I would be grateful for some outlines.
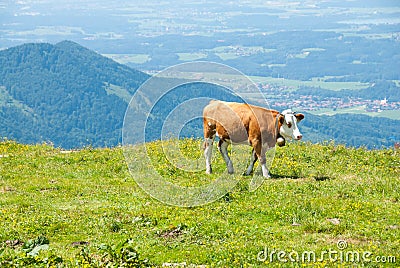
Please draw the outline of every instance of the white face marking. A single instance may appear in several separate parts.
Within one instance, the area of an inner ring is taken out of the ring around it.
[[[284,122],[280,128],[280,134],[284,137],[290,139],[301,140],[302,136],[297,126],[297,119],[293,112],[290,110],[286,110],[282,113],[284,116]]]

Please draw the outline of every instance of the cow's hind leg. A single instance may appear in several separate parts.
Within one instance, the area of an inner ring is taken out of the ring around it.
[[[212,156],[213,143],[216,136],[216,124],[209,120],[208,118],[204,117],[203,119],[204,139],[204,148],[203,146],[204,151],[204,155],[206,163],[206,174],[211,174],[212,172],[211,162]]]
[[[233,165],[231,160],[228,154],[228,150],[227,149],[229,145],[229,142],[226,141],[221,139],[218,144],[218,147],[220,152],[223,157],[227,167],[229,175],[234,173]]]
[[[211,174],[212,172],[212,168],[211,163],[212,155],[213,143],[215,136],[209,138],[205,138],[204,145],[204,154],[206,162],[206,172],[207,174]]]
[[[253,171],[255,162],[256,162],[258,158],[256,152],[253,147],[253,150],[252,151],[250,163],[245,174],[246,175],[250,175]]]

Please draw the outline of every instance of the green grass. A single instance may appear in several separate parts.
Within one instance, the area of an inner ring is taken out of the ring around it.
[[[46,266],[50,264],[69,267],[100,266],[112,263],[124,263],[129,253],[139,257],[132,258],[142,265],[145,258],[152,266],[160,266],[164,263],[182,263],[212,267],[262,267],[271,262],[269,256],[262,262],[256,258],[264,255],[262,250],[267,249],[272,256],[272,265],[279,267],[293,266],[335,267],[342,265],[352,265],[351,261],[342,263],[338,260],[334,261],[325,256],[323,261],[286,263],[278,261],[276,252],[281,251],[292,254],[313,251],[319,258],[324,251],[335,250],[344,254],[348,252],[371,253],[370,258],[375,260],[375,256],[396,257],[396,263],[387,263],[386,267],[397,267],[400,261],[400,151],[391,149],[369,151],[361,148],[355,149],[333,144],[290,143],[284,147],[276,149],[276,155],[271,167],[272,178],[265,181],[256,191],[249,192],[249,183],[252,178],[239,175],[245,170],[237,169],[235,176],[239,181],[232,191],[220,199],[207,205],[188,208],[168,206],[150,197],[140,188],[128,170],[121,147],[99,149],[87,148],[69,153],[47,145],[24,145],[5,140],[0,146],[0,266]],[[202,166],[199,171],[185,172],[167,163],[160,141],[146,145],[151,154],[149,160],[153,165],[141,166],[142,160],[138,158],[138,174],[144,175],[154,169],[172,182],[190,185],[205,183],[202,178],[210,180],[226,172],[221,158],[216,152],[213,159],[215,175],[205,176]],[[188,139],[178,143],[184,157],[196,161],[203,155],[199,149],[200,141]],[[49,240],[48,250],[41,250],[36,257],[28,257],[25,248],[44,236]],[[346,241],[348,247],[340,252],[336,244],[341,240]],[[381,267],[381,263],[372,262],[364,264],[370,267]],[[235,160],[234,165],[239,166],[238,160],[247,163],[247,159]],[[14,246],[10,241],[21,241]],[[180,160],[172,157],[172,162]],[[254,173],[259,176],[259,169]]]
[[[0,86],[0,107],[14,106],[20,108],[25,114],[33,113],[33,109],[26,105],[22,102],[15,99],[10,95],[4,86]]]
[[[129,103],[132,97],[131,93],[126,89],[120,86],[115,85],[108,83],[104,85],[104,89],[105,89],[108,95],[113,94],[124,100],[127,103]]]

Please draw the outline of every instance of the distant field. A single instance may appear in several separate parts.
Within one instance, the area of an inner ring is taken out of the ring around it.
[[[249,76],[250,79],[257,83],[268,83],[277,85],[286,86],[290,90],[296,90],[302,86],[314,87],[318,87],[322,89],[335,90],[349,89],[352,90],[366,88],[370,86],[370,83],[354,82],[328,82],[325,80],[331,77],[317,77],[309,81],[305,81],[288,79],[271,77]],[[141,64],[149,60],[150,56],[146,54],[102,54],[122,64],[133,63]],[[236,53],[229,51],[228,47],[218,47],[213,50],[222,60],[231,59],[239,57]],[[177,53],[181,61],[195,61],[206,57],[207,53]],[[245,50],[255,50],[260,49],[259,47],[249,47]],[[306,52],[314,49],[310,48],[305,50]],[[193,76],[190,73],[187,77]],[[227,78],[227,75],[222,75],[226,78]],[[270,52],[270,50],[266,50],[264,51]],[[215,77],[215,74],[211,75]]]
[[[289,79],[269,77],[249,76],[252,80],[258,83],[267,83],[285,86],[292,90],[296,90],[302,86],[315,87],[323,89],[333,90],[350,89],[352,90],[366,88],[370,86],[370,83],[352,82],[330,82],[324,81],[328,78],[324,77],[320,78],[315,78],[310,81],[293,80]]]
[[[315,78],[310,81],[305,81],[288,79],[271,77],[249,76],[250,79],[257,83],[267,83],[285,86],[290,90],[296,90],[302,86],[317,87],[324,89],[333,90],[350,89],[352,90],[366,88],[370,86],[370,83],[354,82],[330,82],[324,81],[330,77]],[[126,64],[131,62],[140,64],[149,60],[150,56],[146,54],[102,54],[122,64]],[[206,57],[207,53],[177,53],[181,61],[195,61]],[[215,48],[216,54],[222,59],[230,59],[238,57],[234,52],[222,52],[224,51],[228,51],[226,47]],[[250,47],[246,49],[259,49],[258,47],[250,48]],[[225,74],[222,77],[226,78],[229,76]],[[313,49],[312,48],[305,50],[309,51]],[[188,77],[193,75],[188,73]],[[215,77],[215,74],[211,75]]]
[[[208,54],[199,52],[200,53],[177,53],[178,57],[179,55],[179,60],[184,61],[193,61],[208,57],[207,56],[207,55]]]
[[[358,106],[354,107],[345,109],[338,109],[334,111],[333,109],[321,109],[317,111],[310,111],[310,113],[317,115],[325,115],[332,116],[336,114],[347,113],[361,114],[365,113],[365,106]]]
[[[309,113],[317,115],[325,115],[332,116],[338,114],[344,114],[348,113],[353,114],[364,114],[370,116],[379,117],[383,117],[392,119],[396,120],[400,120],[400,111],[396,110],[392,110],[379,112],[366,112],[365,110],[365,106],[358,106],[354,107],[345,109],[338,109],[334,111],[333,109],[323,109],[316,111],[310,111]]]
[[[334,90],[349,89],[353,89],[351,90],[366,88],[370,86],[370,83],[352,82],[325,82],[326,78],[314,78],[313,80],[309,81],[294,80],[281,78],[268,77],[254,76],[247,76],[255,83],[261,83],[279,85],[287,87],[287,90],[292,90],[294,91],[300,88],[301,86],[318,87],[322,89]],[[196,79],[199,75],[208,77],[212,78],[216,80],[228,80],[237,79],[237,75],[221,74],[219,75],[214,73],[190,72],[181,72],[182,77],[187,78],[191,78]]]
[[[258,53],[267,53],[275,51],[277,49],[267,49],[260,46],[219,46],[212,49],[208,50],[209,52],[214,53],[223,60],[227,60],[234,59],[238,58],[242,56],[255,54]]]
[[[119,63],[124,64],[131,63],[142,64],[146,62],[150,59],[150,56],[147,54],[103,54],[103,56],[108,57]]]

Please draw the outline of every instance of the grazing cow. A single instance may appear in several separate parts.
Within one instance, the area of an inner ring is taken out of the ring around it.
[[[230,143],[239,144],[248,144],[253,147],[250,164],[245,174],[250,175],[258,158],[262,167],[262,172],[264,177],[270,177],[269,172],[266,166],[266,159],[265,155],[267,150],[274,147],[277,142],[281,147],[284,143],[284,138],[301,140],[302,136],[296,124],[304,118],[304,114],[297,114],[288,109],[281,113],[274,110],[269,110],[264,108],[243,103],[227,102],[213,100],[203,109],[204,145],[204,154],[206,161],[206,173],[210,174],[212,172],[211,161],[213,142],[217,135],[219,138],[218,148],[226,163],[229,175],[234,172],[233,165],[228,153],[227,148]]]

